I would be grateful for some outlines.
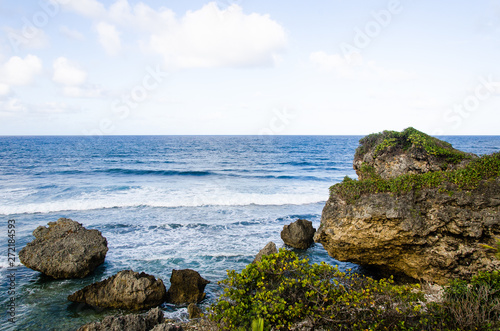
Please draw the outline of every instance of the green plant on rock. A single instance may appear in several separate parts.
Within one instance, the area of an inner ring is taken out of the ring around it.
[[[301,259],[291,251],[281,249],[278,253],[264,257],[260,262],[249,265],[239,273],[228,270],[228,278],[220,282],[225,291],[211,307],[209,317],[213,321],[223,330],[231,330],[250,327],[253,320],[261,318],[266,321],[266,327],[276,330],[287,330],[301,323],[302,327],[315,328],[324,326],[350,330],[381,329],[397,329],[400,322],[419,325],[419,317],[421,313],[423,296],[417,285],[396,286],[391,279],[375,280],[357,274],[341,272],[338,268],[325,264],[309,264],[307,259]]]
[[[500,153],[497,153],[489,155],[485,155],[479,158],[473,160],[465,167],[450,171],[443,171],[429,172],[422,174],[406,174],[390,179],[385,179],[375,176],[370,176],[363,180],[356,180],[345,177],[343,182],[334,185],[329,189],[332,195],[336,194],[342,198],[348,203],[353,203],[364,194],[382,193],[384,192],[397,194],[401,194],[418,191],[424,189],[438,188],[443,193],[448,191],[448,185],[453,185],[458,190],[472,191],[478,188],[482,181],[494,180],[500,176]]]

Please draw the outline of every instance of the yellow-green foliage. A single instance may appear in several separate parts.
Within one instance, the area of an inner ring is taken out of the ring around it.
[[[394,131],[384,131],[380,133],[372,134],[365,137],[360,140],[360,145],[355,153],[359,156],[365,153],[370,149],[374,149],[374,153],[373,157],[375,158],[389,147],[394,147],[405,151],[411,148],[417,149],[428,154],[444,160],[446,163],[459,163],[464,159],[471,158],[468,154],[453,148],[451,144],[428,135],[411,127],[400,132]]]
[[[473,160],[465,167],[451,171],[442,171],[430,172],[422,174],[405,174],[395,178],[389,179],[383,179],[375,175],[359,181],[345,177],[343,182],[333,185],[330,189],[331,194],[335,194],[339,196],[349,203],[353,203],[364,194],[369,194],[387,192],[398,194],[429,188],[440,188],[444,191],[447,184],[455,185],[457,189],[470,191],[478,188],[481,181],[494,179],[500,177],[500,153],[490,154]]]
[[[287,330],[297,322],[306,322],[311,327],[326,326],[330,329],[361,330],[378,330],[405,329],[400,327],[400,323],[421,323],[416,321],[421,312],[423,296],[416,285],[396,286],[390,278],[378,281],[357,274],[340,272],[338,268],[325,264],[309,264],[307,259],[300,260],[292,251],[280,249],[279,253],[264,257],[261,262],[249,265],[240,273],[228,270],[228,277],[219,283],[224,287],[224,292],[212,306],[209,318],[217,323],[219,328],[226,330],[233,330],[241,327],[248,328],[254,319],[263,318],[266,328],[277,330]]]

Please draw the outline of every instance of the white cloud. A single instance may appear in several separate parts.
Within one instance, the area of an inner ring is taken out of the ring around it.
[[[199,10],[187,12],[185,16],[172,22],[166,22],[152,33],[149,45],[153,51],[162,55],[168,67],[190,68],[195,67],[237,67],[274,65],[279,54],[286,47],[286,34],[282,26],[270,19],[268,15],[253,14],[245,15],[239,6],[234,5],[224,10],[219,9],[215,2],[211,2]]]
[[[103,90],[99,88],[95,87],[87,86],[83,87],[75,86],[67,86],[63,88],[63,94],[68,97],[77,98],[97,98],[102,96],[103,94]]]
[[[28,108],[22,103],[21,103],[19,99],[15,98],[9,98],[8,100],[4,101],[0,101],[0,112],[9,112],[7,113],[20,112],[24,111]]]
[[[10,93],[10,86],[4,83],[0,83],[0,96],[4,96]]]
[[[0,84],[1,86],[0,90],[5,92],[9,90],[9,86],[14,85],[20,86],[29,84],[33,82],[35,76],[41,73],[42,69],[42,61],[37,56],[31,55],[27,55],[24,59],[20,57],[16,56],[11,57],[7,62],[0,66]]]
[[[76,30],[71,29],[66,26],[61,26],[59,30],[63,35],[71,39],[81,41],[85,39],[84,35],[80,32]]]
[[[410,73],[400,70],[387,69],[378,65],[373,61],[365,62],[360,54],[356,53],[347,59],[338,54],[328,54],[322,51],[311,53],[309,58],[311,62],[321,70],[326,71],[332,71],[342,78],[356,80],[379,80],[402,81],[412,79],[414,75]]]
[[[63,57],[59,57],[54,61],[53,66],[54,72],[53,77],[53,81],[57,83],[69,86],[77,86],[82,84],[86,81],[87,73],[83,70],[79,68],[74,64],[70,62],[67,58]]]
[[[114,25],[109,24],[105,22],[101,22],[96,25],[96,29],[98,33],[98,39],[100,43],[104,48],[106,52],[110,55],[116,55],[120,51],[121,47],[120,33],[119,33]]]
[[[12,49],[16,52],[27,49],[38,49],[45,48],[49,44],[49,40],[44,30],[35,27],[30,25],[31,26],[26,26],[21,29],[14,29],[9,27],[5,29],[9,43]]]
[[[91,18],[98,18],[103,16],[106,14],[106,10],[103,4],[96,0],[63,0],[65,1],[58,0],[65,9],[75,12],[83,16]]]

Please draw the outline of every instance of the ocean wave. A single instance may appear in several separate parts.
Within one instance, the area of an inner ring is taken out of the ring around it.
[[[88,174],[105,173],[123,175],[145,175],[168,176],[203,176],[214,175],[215,173],[208,171],[196,171],[166,170],[138,169],[115,168],[108,169],[103,169],[86,171],[78,170],[69,170],[59,171],[55,174],[69,175]]]
[[[325,194],[277,194],[235,193],[220,195],[214,195],[209,193],[188,197],[178,197],[173,194],[162,194],[159,196],[153,197],[144,192],[137,192],[134,194],[129,192],[128,194],[110,194],[101,196],[89,197],[83,197],[65,200],[9,205],[0,206],[0,215],[28,214],[58,212],[65,211],[79,211],[118,208],[150,207],[159,208],[195,207],[210,206],[232,206],[267,205],[271,206],[286,205],[302,205],[323,202],[325,202]]]

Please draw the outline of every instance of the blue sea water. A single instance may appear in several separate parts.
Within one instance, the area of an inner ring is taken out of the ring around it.
[[[284,225],[301,218],[309,219],[318,228],[323,206],[328,197],[328,188],[346,175],[356,178],[351,162],[360,136],[162,136],[45,137],[0,137],[0,217],[3,231],[0,236],[0,246],[3,253],[0,263],[2,277],[0,300],[3,309],[1,325],[4,330],[73,330],[86,323],[119,311],[99,310],[67,302],[68,295],[85,286],[108,277],[123,269],[145,272],[163,279],[168,289],[172,269],[193,268],[211,282],[207,287],[207,298],[202,305],[210,305],[220,292],[216,282],[224,278],[228,269],[242,270],[268,241],[274,241],[281,248],[280,232]],[[80,280],[53,280],[23,266],[16,259],[16,324],[9,323],[7,313],[9,274],[7,255],[7,220],[16,219],[16,247],[18,251],[33,239],[32,232],[36,227],[61,218],[70,218],[92,229],[98,229],[107,238],[109,250],[105,262],[92,275]],[[461,150],[478,154],[487,154],[500,151],[500,136],[459,137],[442,137]],[[311,249],[300,253],[315,262],[325,261],[342,269],[352,268],[363,271],[355,265],[337,261],[329,257],[321,245],[314,245]],[[166,317],[184,319],[187,315],[185,307],[163,305]]]

